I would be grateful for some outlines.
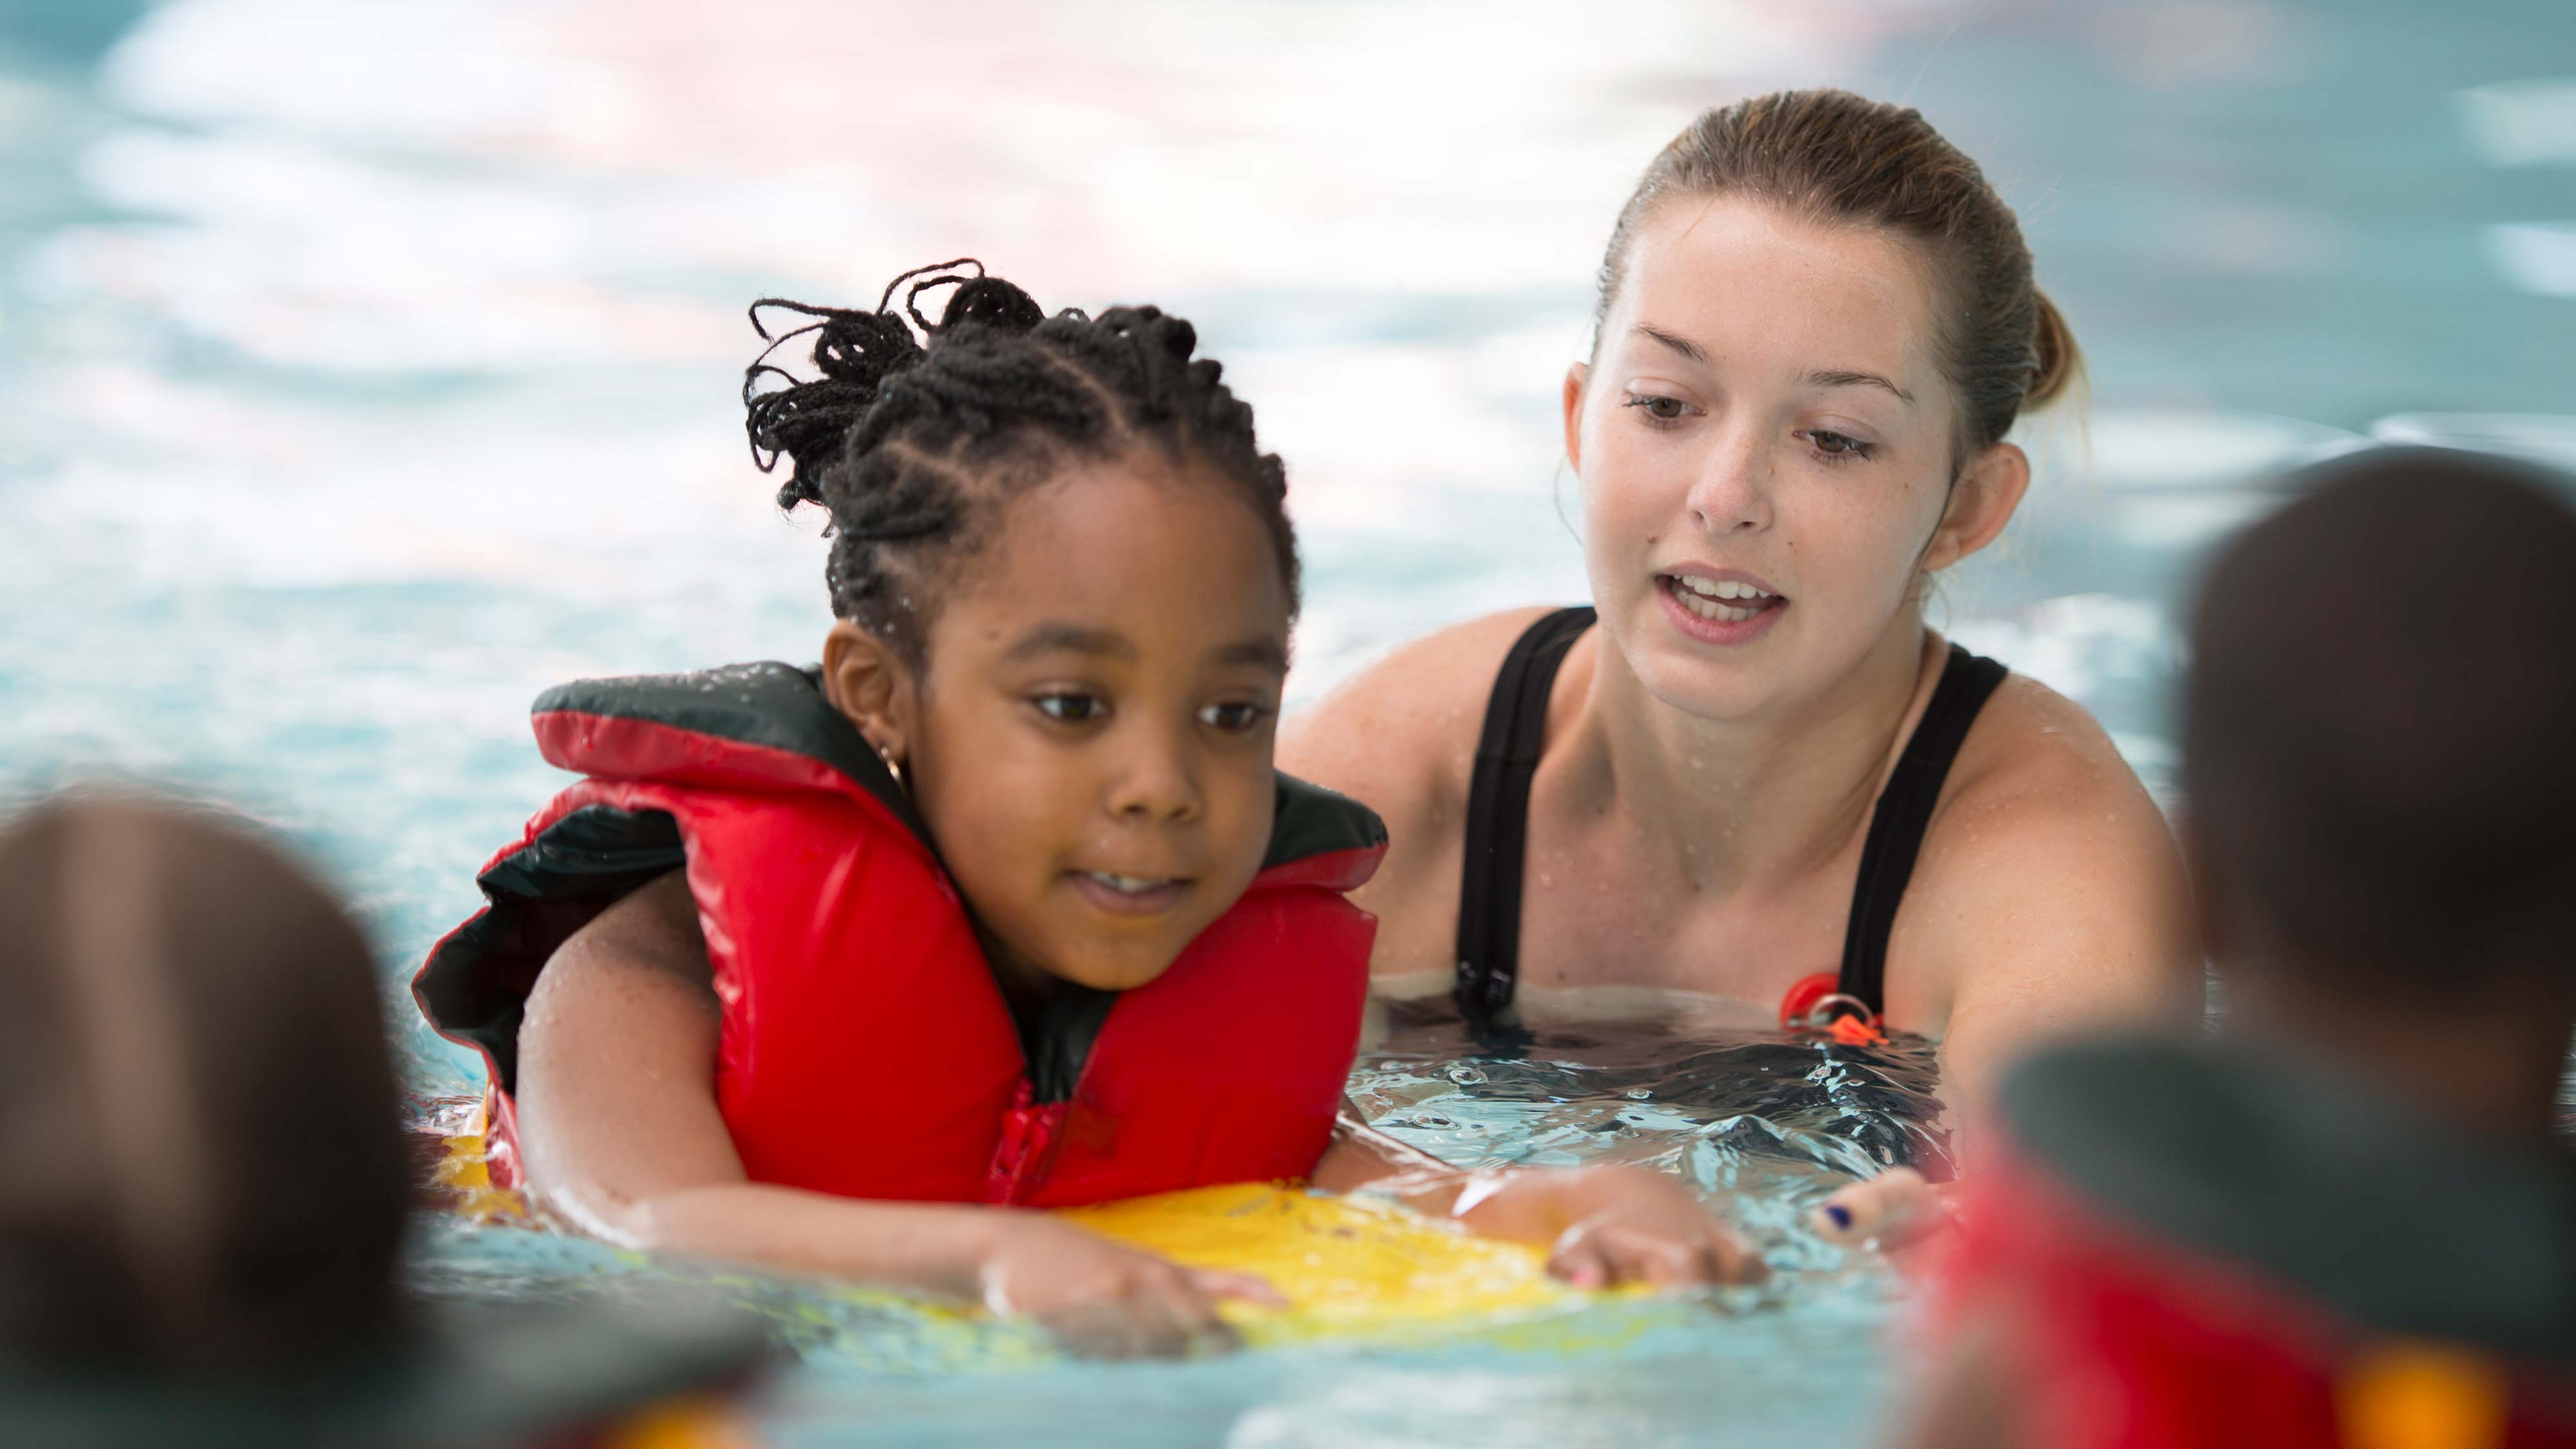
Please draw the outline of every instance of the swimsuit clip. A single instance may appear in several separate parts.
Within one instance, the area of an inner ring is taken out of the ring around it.
[[[1849,1046],[1879,1045],[1888,1041],[1881,1017],[1858,998],[1838,990],[1838,977],[1820,972],[1803,979],[1791,987],[1783,1001],[1780,1024],[1784,1030],[1825,1035],[1837,1043]]]

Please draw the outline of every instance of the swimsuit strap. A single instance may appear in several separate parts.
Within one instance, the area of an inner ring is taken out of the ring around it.
[[[1509,1025],[1516,984],[1529,793],[1541,752],[1553,683],[1569,646],[1596,621],[1593,607],[1572,607],[1541,616],[1517,639],[1503,660],[1491,694],[1470,783],[1456,942],[1456,1001],[1468,1021],[1478,1026]]]
[[[2009,672],[2001,663],[1973,654],[1954,642],[1933,695],[1873,810],[1848,919],[1837,990],[1866,1004],[1873,1014],[1882,1014],[1886,952],[1896,915],[1949,769],[1983,705]]]
[[[1471,777],[1456,942],[1456,1001],[1467,1021],[1481,1028],[1514,1024],[1528,800],[1540,755],[1553,682],[1568,648],[1596,620],[1595,610],[1579,606],[1544,615],[1529,626],[1504,657],[1492,692]],[[1984,704],[2009,672],[2004,666],[1952,643],[1940,681],[1873,810],[1847,925],[1838,989],[1883,1014],[1885,957],[1892,926],[1949,769]]]

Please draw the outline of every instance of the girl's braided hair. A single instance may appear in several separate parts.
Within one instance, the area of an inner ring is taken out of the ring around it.
[[[833,543],[826,574],[834,612],[887,641],[919,669],[940,592],[977,550],[999,503],[1079,462],[1127,459],[1150,443],[1175,472],[1218,480],[1240,490],[1271,538],[1293,621],[1298,605],[1299,569],[1280,459],[1257,446],[1251,407],[1233,397],[1214,358],[1193,358],[1195,328],[1152,307],[1117,307],[1094,318],[1071,308],[1048,317],[1026,292],[964,258],[904,273],[891,282],[872,313],[764,298],[749,309],[754,329],[770,346],[745,372],[746,428],[755,462],[765,472],[787,457],[791,473],[776,495],[782,510],[810,501],[828,510]],[[781,344],[811,334],[816,380],[802,380],[768,360]],[[772,307],[815,320],[773,337],[761,314]],[[955,287],[938,323],[920,312],[923,292]]]

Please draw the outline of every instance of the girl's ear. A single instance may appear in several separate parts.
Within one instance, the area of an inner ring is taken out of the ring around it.
[[[1947,510],[1921,563],[1926,572],[1937,572],[1983,549],[1999,535],[2017,509],[2031,481],[2028,457],[2018,445],[1999,442],[1983,450],[1966,465],[1952,491]]]
[[[910,741],[918,737],[918,688],[911,671],[893,646],[845,619],[836,623],[827,635],[823,652],[823,688],[826,696],[890,765],[899,770],[908,757]]]

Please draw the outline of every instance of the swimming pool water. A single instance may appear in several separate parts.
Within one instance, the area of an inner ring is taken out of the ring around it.
[[[2205,542],[2264,503],[2249,476],[2377,436],[2495,446],[2576,463],[2576,14],[2560,3],[1796,4],[1651,0],[1572,28],[1560,7],[1442,0],[1071,7],[998,0],[962,35],[946,6],[465,0],[16,0],[0,23],[0,793],[103,775],[172,782],[259,813],[307,845],[360,901],[382,947],[396,1039],[423,1090],[461,1090],[468,1067],[414,1021],[398,988],[430,940],[473,907],[470,872],[558,782],[527,747],[525,703],[562,678],[812,655],[825,617],[813,523],[779,520],[743,455],[733,399],[753,295],[860,300],[905,266],[975,252],[1053,305],[1151,297],[1193,317],[1287,460],[1311,575],[1292,697],[1308,699],[1377,648],[1478,610],[1581,593],[1553,390],[1585,340],[1589,277],[1612,211],[1651,151],[1699,106],[1774,84],[1838,83],[1919,103],[2004,187],[2091,359],[2088,418],[2032,426],[2041,480],[2004,547],[1945,582],[1934,622],[2088,704],[2167,799],[2174,604]],[[1298,1347],[1167,1366],[1067,1365],[875,1307],[759,1285],[813,1350],[770,1405],[784,1443],[970,1440],[1199,1444],[1858,1442],[1888,1401],[1894,1284],[1802,1234],[1798,1212],[1836,1180],[1924,1146],[1934,1086],[1919,1048],[1869,1058],[1739,1034],[1558,1033],[1501,1056],[1413,1027],[1362,1061],[1353,1088],[1388,1129],[1460,1161],[1656,1160],[1718,1191],[1784,1271],[1758,1304],[1601,1305],[1542,1341],[1475,1324],[1437,1342]],[[424,1223],[419,1279],[435,1292],[611,1295],[674,1274],[573,1240]]]

